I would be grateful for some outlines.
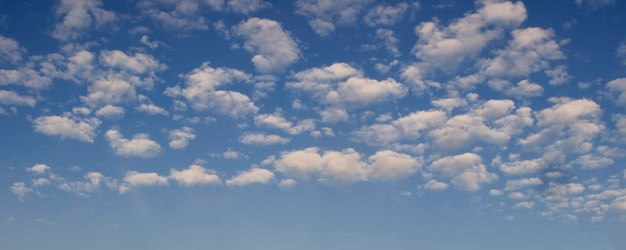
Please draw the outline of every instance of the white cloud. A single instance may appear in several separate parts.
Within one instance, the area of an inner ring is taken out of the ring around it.
[[[345,63],[336,63],[329,66],[321,68],[312,68],[292,75],[297,81],[286,83],[287,88],[297,91],[310,93],[314,99],[316,99],[322,103],[335,106],[358,107],[366,106],[371,104],[387,102],[404,97],[407,92],[407,88],[393,79],[389,78],[381,81],[362,77],[362,72]]]
[[[152,104],[141,104],[135,108],[136,111],[150,115],[161,115],[168,116],[169,114],[169,112],[165,110],[165,109]]]
[[[90,28],[95,27],[100,27],[106,24],[114,21],[117,17],[114,12],[109,11],[102,9],[102,2],[99,0],[61,0],[56,10],[56,15],[60,22],[57,23],[53,32],[53,37],[62,41],[73,40],[80,38],[88,34]]]
[[[348,121],[349,117],[349,116],[345,109],[339,108],[327,108],[329,109],[320,110],[319,113],[322,118],[322,122],[327,123],[335,123],[344,122]]]
[[[506,174],[511,175],[520,175],[537,173],[539,171],[548,167],[547,163],[542,159],[534,159],[530,160],[525,160],[519,161],[505,162],[499,165],[500,170]]]
[[[123,117],[125,113],[123,108],[122,107],[114,106],[109,104],[99,109],[95,112],[95,115],[101,117],[108,119],[113,120],[119,119]]]
[[[253,12],[256,12],[263,9],[271,7],[271,4],[263,1],[264,0],[229,0],[228,5],[233,12],[245,14],[249,14]]]
[[[376,37],[384,43],[386,48],[390,52],[393,57],[399,57],[401,54],[398,48],[399,39],[395,36],[393,31],[388,29],[377,29],[376,33]]]
[[[535,205],[535,203],[534,202],[524,201],[522,202],[520,202],[514,205],[514,208],[517,209],[521,208],[528,209],[532,209]]]
[[[549,67],[549,61],[559,60],[565,57],[558,44],[554,39],[554,31],[535,27],[529,28],[514,30],[512,33],[513,38],[505,49],[496,51],[496,57],[481,62],[484,72],[491,76],[526,76],[532,73],[545,69]],[[550,74],[557,76],[565,74],[564,69],[559,70],[558,68]],[[555,85],[565,81],[567,79],[555,79],[552,84]]]
[[[189,143],[189,141],[194,140],[196,136],[193,129],[189,127],[182,127],[181,129],[177,129],[169,131],[169,137],[168,137],[170,140],[169,144],[170,148],[177,149],[182,149],[186,148]]]
[[[131,84],[126,81],[118,79],[112,80],[98,80],[88,87],[89,95],[80,97],[82,101],[91,106],[97,106],[103,104],[116,104],[127,103],[133,101],[137,98],[136,95],[135,88]]]
[[[45,164],[36,164],[31,167],[26,169],[27,171],[32,173],[36,175],[40,175],[44,174],[51,169],[50,168],[50,167]]]
[[[62,139],[75,139],[80,141],[92,143],[96,136],[96,128],[100,125],[100,121],[94,118],[86,119],[81,119],[58,116],[46,116],[35,119],[33,123],[36,132],[42,133],[47,135],[58,136]]]
[[[252,168],[251,170],[240,172],[237,175],[226,181],[226,185],[231,186],[244,186],[257,183],[264,184],[268,183],[274,179],[274,173],[266,169],[258,168]]]
[[[182,96],[190,103],[192,108],[198,111],[210,110],[233,117],[241,117],[256,113],[258,109],[249,97],[239,92],[231,91],[217,90],[218,87],[223,87],[230,84],[240,82],[251,82],[251,76],[241,71],[228,68],[212,68],[207,63],[203,63],[201,67],[195,69],[185,76],[185,88],[175,87],[167,88],[165,94],[173,97],[178,96]]]
[[[533,97],[537,97],[543,95],[544,89],[540,84],[532,83],[527,80],[523,80],[519,81],[515,86],[511,82],[504,80],[492,80],[488,82],[488,83],[491,88],[504,93],[506,95],[521,99]]]
[[[567,67],[563,65],[560,65],[552,69],[549,69],[545,71],[546,75],[552,79],[548,80],[550,85],[560,85],[568,82],[573,79],[573,76],[569,75],[567,71]]]
[[[285,119],[282,114],[281,110],[277,110],[274,114],[260,114],[255,116],[254,120],[256,125],[262,127],[266,127],[279,129],[287,133],[292,135],[296,135],[300,134],[304,132],[311,131],[315,129],[315,124],[313,119],[306,119],[299,121],[295,124],[292,122]]]
[[[107,67],[119,69],[134,73],[135,74],[148,74],[154,72],[160,71],[165,69],[167,67],[165,65],[160,63],[157,59],[150,55],[141,53],[136,53],[133,55],[128,55],[122,51],[116,50],[111,51],[102,51],[99,58],[100,63]]]
[[[131,188],[145,186],[152,186],[157,185],[162,186],[166,186],[169,184],[167,178],[159,175],[156,173],[150,172],[146,173],[142,173],[135,171],[128,171],[123,179],[124,183],[119,186],[119,191],[122,195],[131,189]]]
[[[0,85],[9,85],[13,84],[29,88],[38,90],[48,88],[52,83],[52,78],[45,73],[38,70],[33,69],[33,64],[28,64],[24,66],[17,69],[0,69]]]
[[[369,164],[367,168],[367,175],[370,180],[393,180],[410,176],[416,172],[422,166],[422,162],[408,155],[399,153],[389,150],[379,151],[368,158]]]
[[[326,36],[334,32],[336,25],[345,26],[351,25],[355,23],[362,9],[370,4],[373,0],[298,0],[296,3],[296,13],[305,16],[308,20],[309,24],[319,36]]]
[[[23,201],[26,195],[29,193],[33,192],[33,189],[29,187],[26,186],[24,182],[18,182],[16,183],[12,183],[14,184],[10,187],[10,191],[18,197],[18,200]]]
[[[28,96],[22,96],[17,93],[13,91],[0,90],[0,104],[9,105],[23,105],[32,107],[35,106],[36,102],[35,98]]]
[[[626,211],[626,196],[622,196],[622,197],[617,198],[613,201],[612,206],[613,208],[618,210],[621,211]]]
[[[135,134],[131,140],[126,139],[119,131],[115,130],[108,130],[105,135],[110,144],[111,148],[116,152],[114,153],[121,156],[130,157],[151,158],[157,156],[161,151],[160,145],[156,142],[151,140],[147,134]]]
[[[397,119],[388,124],[376,124],[364,127],[354,132],[352,138],[357,141],[362,141],[370,145],[386,145],[403,140],[408,140],[420,138],[425,131],[444,125],[448,115],[445,112],[436,110],[430,110],[428,111],[417,111],[406,116]]]
[[[606,84],[606,86],[612,97],[617,104],[622,107],[626,107],[626,78],[619,78],[611,81]]]
[[[283,70],[297,61],[300,57],[300,52],[295,41],[291,37],[281,26],[278,22],[272,20],[256,18],[250,18],[250,19],[234,27],[234,32],[246,40],[243,46],[249,52],[255,54],[252,59],[257,71],[264,73],[269,73]]]
[[[198,185],[217,184],[222,184],[220,178],[214,171],[206,169],[198,165],[190,165],[189,168],[182,170],[171,169],[169,178],[174,180],[181,185],[190,186]]]
[[[535,178],[520,179],[514,180],[510,180],[506,182],[506,187],[505,185],[504,191],[508,191],[517,190],[525,188],[529,186],[533,186],[542,185],[543,181],[540,179],[535,177]]]
[[[482,158],[478,155],[474,153],[466,153],[458,155],[444,157],[436,160],[429,166],[429,170],[441,174],[442,177],[451,178],[451,183],[458,188],[463,190],[472,192],[480,190],[482,186],[480,185],[488,184],[498,180],[498,176],[496,174],[488,172],[486,168],[482,163]]]
[[[437,22],[426,22],[422,23],[415,29],[419,39],[413,50],[415,56],[433,67],[439,68],[449,71],[454,70],[458,64],[467,59],[474,58],[486,47],[489,42],[501,37],[505,28],[514,28],[520,25],[527,17],[525,6],[522,2],[498,1],[479,1],[481,7],[476,12],[467,14],[462,18],[456,20],[446,27],[440,27]]]
[[[388,25],[392,25],[400,21],[410,6],[405,2],[401,2],[394,6],[384,5],[380,4],[370,9],[366,15],[364,16],[363,20],[367,25],[371,26]],[[416,6],[419,7],[419,5]]]
[[[64,182],[59,185],[59,189],[76,194],[76,195],[84,197],[88,197],[90,193],[97,191],[100,187],[102,183],[110,189],[114,189],[118,188],[118,181],[110,177],[106,177],[100,173],[96,172],[90,172],[83,177],[88,181]]]
[[[206,30],[208,29],[207,22],[200,10],[199,1],[189,0],[172,1],[166,0],[142,0],[137,3],[138,8],[141,10],[142,15],[150,18],[157,22],[162,28],[179,31]],[[210,0],[205,3],[216,7],[221,8],[223,1]]]
[[[0,63],[5,62],[15,64],[22,60],[23,55],[26,51],[18,42],[11,38],[0,35]]]
[[[490,195],[495,196],[499,196],[503,195],[503,192],[501,190],[491,189],[489,192]]]
[[[426,189],[439,191],[441,190],[445,190],[449,188],[449,184],[435,180],[429,180],[425,186],[424,186]]]
[[[267,145],[280,144],[284,144],[288,143],[291,139],[290,138],[282,137],[278,135],[272,135],[274,134],[267,135],[263,133],[244,133],[243,135],[239,137],[239,141],[244,144],[253,145]]]
[[[295,180],[291,179],[283,179],[277,184],[280,188],[285,189],[289,189],[294,187],[298,184],[297,183]]]

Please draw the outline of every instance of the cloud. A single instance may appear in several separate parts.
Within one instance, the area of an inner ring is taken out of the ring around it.
[[[142,53],[136,53],[133,55],[128,55],[122,51],[116,50],[108,51],[110,50],[106,50],[101,52],[99,59],[100,63],[104,66],[112,68],[124,70],[136,74],[149,74],[153,72],[157,72],[166,69],[166,65],[160,63],[157,59],[150,55]]]
[[[449,184],[442,182],[441,182],[434,180],[429,180],[425,186],[424,186],[426,189],[438,191],[445,190],[449,188]]]
[[[379,151],[368,158],[369,164],[367,168],[367,175],[370,180],[380,180],[384,181],[395,180],[403,177],[407,177],[413,175],[422,166],[422,162],[408,155],[399,153],[389,150]]]
[[[381,40],[384,44],[387,49],[391,54],[394,57],[398,57],[402,54],[399,51],[398,47],[399,39],[395,36],[393,31],[388,29],[377,29],[376,34],[377,39]]]
[[[468,59],[474,58],[492,41],[501,37],[503,32],[507,28],[514,28],[520,25],[527,17],[525,6],[522,2],[498,1],[479,1],[480,7],[476,12],[467,14],[463,17],[456,20],[446,27],[441,27],[437,21],[421,23],[416,29],[419,39],[413,49],[414,55],[423,61],[428,63],[431,67],[442,69],[446,71],[454,71],[458,65]]]
[[[96,136],[96,128],[100,125],[100,121],[94,118],[82,119],[59,116],[45,116],[37,118],[32,122],[36,132],[42,133],[47,135],[58,136],[62,139],[74,139],[85,142],[93,143]]]
[[[102,117],[106,119],[114,120],[119,119],[123,117],[125,113],[124,109],[122,107],[114,106],[109,104],[97,110],[95,113],[96,116]]]
[[[82,101],[91,106],[95,106],[107,104],[119,104],[128,103],[137,99],[135,89],[131,84],[126,81],[118,79],[113,80],[98,80],[88,87],[89,95],[80,97]]]
[[[252,61],[257,71],[263,73],[269,73],[283,70],[297,61],[300,57],[300,52],[296,43],[287,32],[285,32],[279,23],[275,21],[267,19],[261,19],[254,17],[232,28],[235,34],[242,37],[246,40],[243,46],[244,49],[254,54]]]
[[[110,189],[114,189],[118,188],[118,181],[110,177],[106,177],[100,173],[96,172],[90,172],[83,177],[88,181],[64,182],[59,185],[59,189],[76,194],[76,195],[84,197],[88,197],[90,193],[97,191],[100,187],[102,183]]]
[[[239,82],[251,82],[251,76],[241,71],[228,68],[212,68],[207,63],[203,63],[201,67],[195,69],[185,76],[185,88],[180,88],[180,86],[172,87],[166,89],[165,94],[172,97],[181,96],[185,98],[192,108],[198,111],[210,110],[233,117],[243,117],[255,113],[259,110],[248,96],[236,91],[231,91],[217,90],[218,87],[223,87],[227,85]]]
[[[229,0],[228,3],[227,3],[231,11],[238,13],[247,14],[245,15],[255,12],[271,7],[271,4],[263,1],[261,0]]]
[[[403,140],[408,140],[420,138],[426,130],[443,126],[447,119],[447,115],[445,112],[437,110],[429,110],[427,111],[417,111],[393,121],[389,123],[381,123],[363,127],[353,133],[352,139],[356,141],[362,141],[370,145],[386,145]]]
[[[108,130],[105,135],[116,155],[130,157],[151,158],[156,156],[162,151],[160,146],[157,142],[150,140],[147,134],[135,134],[131,140],[125,139],[119,131],[115,130]]]
[[[274,179],[274,173],[266,169],[258,168],[252,168],[251,170],[240,172],[232,178],[226,181],[226,185],[231,186],[243,186],[256,183],[264,184],[268,183]]]
[[[480,63],[482,68],[487,75],[499,77],[510,76],[510,77],[521,76],[526,76],[532,73],[545,69],[549,67],[549,61],[564,59],[565,57],[558,44],[554,39],[554,31],[535,27],[515,30],[512,33],[513,38],[505,49],[496,51],[496,57],[491,59],[485,60]],[[552,80],[552,85],[561,84],[567,80],[567,75],[564,68],[548,71],[550,75],[566,77],[563,79]]]
[[[396,6],[392,6],[384,5],[380,4],[370,9],[366,15],[364,16],[363,21],[369,26],[376,26],[385,25],[387,26],[392,25],[400,21],[410,6],[405,2],[399,2]],[[413,6],[416,6],[415,3]]]
[[[407,92],[407,88],[390,77],[382,81],[361,77],[362,73],[356,69],[345,63],[337,63],[323,68],[312,68],[292,75],[297,81],[287,83],[286,87],[293,90],[310,93],[312,97],[324,104],[356,108],[378,103],[383,103],[404,97]]]
[[[52,34],[53,37],[62,41],[75,40],[86,36],[92,27],[100,27],[111,22],[115,21],[117,17],[114,12],[108,11],[101,8],[103,3],[99,0],[61,0],[56,10],[56,15],[59,20]]]
[[[533,186],[542,185],[543,181],[538,178],[534,177],[532,178],[523,179],[511,180],[507,181],[505,186],[504,191],[509,191],[522,189],[529,186]]]
[[[480,190],[484,184],[489,184],[499,179],[496,174],[488,172],[486,168],[482,163],[482,157],[474,153],[465,153],[463,154],[443,157],[434,161],[429,167],[429,170],[441,174],[442,177],[451,178],[451,183],[458,188],[467,191],[472,192]]]
[[[29,193],[33,192],[33,189],[29,187],[26,186],[24,182],[18,182],[16,183],[12,183],[14,184],[10,187],[10,191],[18,197],[18,200],[23,201],[26,195]]]
[[[182,170],[171,169],[169,178],[177,181],[180,185],[189,186],[199,185],[216,184],[221,184],[220,178],[214,171],[206,169],[198,165],[190,165],[188,169]]]
[[[285,189],[290,189],[296,186],[297,184],[297,182],[295,180],[291,179],[283,179],[277,184],[280,188]]]
[[[179,31],[208,30],[207,20],[206,20],[201,11],[201,1],[187,0],[176,1],[160,0],[142,0],[137,3],[137,6],[143,15],[155,21],[163,28],[170,30]],[[205,1],[210,5],[216,7],[221,8],[223,1],[214,1]]]
[[[13,91],[0,90],[0,104],[9,105],[21,105],[28,106],[32,107],[35,106],[36,102],[35,98],[28,96],[22,96],[17,93]]]
[[[626,78],[619,78],[611,81],[606,84],[606,86],[608,90],[610,95],[617,104],[617,105],[622,107],[626,107]]]
[[[308,20],[309,24],[318,35],[322,36],[326,36],[334,32],[336,25],[343,26],[351,25],[355,23],[362,9],[369,5],[373,0],[298,0],[296,3],[296,13],[305,16]]]
[[[189,143],[189,141],[194,140],[196,136],[193,129],[189,127],[182,127],[181,129],[177,129],[169,131],[169,137],[170,141],[169,144],[170,148],[177,149],[182,149],[186,148]]]
[[[368,162],[365,162],[361,154],[352,148],[348,148],[341,151],[328,150],[322,151],[316,147],[311,147],[301,150],[287,151],[283,151],[277,159],[273,158],[266,164],[273,164],[276,171],[291,177],[308,180],[312,177],[317,176],[319,181],[325,183],[349,183],[372,180],[375,181],[390,181],[413,175],[421,166],[421,162],[419,160],[407,155],[388,150],[380,151],[369,157]]]
[[[274,114],[260,114],[255,116],[254,120],[256,125],[260,127],[266,127],[279,129],[291,135],[296,135],[300,134],[304,132],[311,131],[315,129],[315,124],[313,119],[306,119],[299,121],[295,124],[292,122],[285,119],[282,115],[281,110],[277,110]]]
[[[168,116],[169,114],[169,112],[164,109],[153,104],[141,104],[135,108],[136,111],[150,115],[161,115]]]
[[[258,146],[267,145],[280,144],[284,144],[288,143],[291,139],[290,138],[282,137],[278,135],[272,135],[274,134],[267,135],[263,133],[254,133],[248,132],[239,137],[239,141],[244,144],[253,145],[260,145]]]
[[[168,181],[166,177],[161,176],[156,173],[150,172],[146,173],[142,173],[135,171],[128,171],[123,179],[123,183],[119,187],[118,191],[122,194],[127,192],[133,188],[145,186],[153,186],[157,185],[162,186],[168,186]]]
[[[27,171],[32,173],[36,175],[40,175],[44,174],[51,169],[50,168],[50,167],[45,164],[36,164],[31,167],[26,169]]]
[[[18,42],[11,38],[0,35],[0,63],[7,63],[16,64],[22,60],[23,55],[26,51]]]

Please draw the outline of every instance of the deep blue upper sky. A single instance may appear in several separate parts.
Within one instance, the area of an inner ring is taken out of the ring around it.
[[[626,5],[616,0],[509,1],[494,0],[454,1],[299,0],[295,1],[231,0],[163,0],[149,1],[49,0],[45,1],[0,1],[0,185],[0,249],[496,249],[625,249],[626,171],[622,163],[626,152]]]

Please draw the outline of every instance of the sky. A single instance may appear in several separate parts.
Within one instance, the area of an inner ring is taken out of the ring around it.
[[[407,249],[445,250],[450,249],[626,250],[626,122],[626,3],[616,0],[507,1],[503,0],[425,0],[419,1],[325,0],[268,1],[264,0],[44,0],[40,1],[0,1],[0,248],[5,249]]]

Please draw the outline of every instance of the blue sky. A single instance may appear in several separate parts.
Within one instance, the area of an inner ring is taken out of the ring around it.
[[[524,249],[626,249],[626,171],[622,163],[626,152],[626,15],[624,3],[614,0],[510,1],[491,0],[455,1],[296,0],[292,1],[234,0],[129,1],[53,0],[32,2],[10,1],[0,2],[0,218],[0,247],[7,249]]]

